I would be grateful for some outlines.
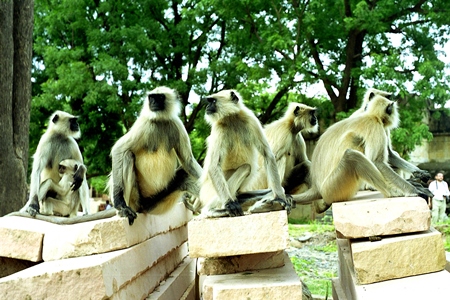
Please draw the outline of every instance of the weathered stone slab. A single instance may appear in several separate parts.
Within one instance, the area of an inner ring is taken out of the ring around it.
[[[442,299],[443,295],[450,295],[450,273],[446,271],[442,271],[420,275],[407,277],[368,284],[361,285],[357,284],[356,278],[353,269],[350,251],[347,240],[338,239],[339,269],[339,279],[347,299],[358,300],[402,299]]]
[[[383,236],[424,231],[430,229],[431,215],[426,202],[422,198],[416,197],[398,197],[398,198],[363,200],[333,203],[333,218],[336,231],[339,237],[346,238],[358,238],[374,236]]]
[[[157,264],[152,266],[143,273],[136,277],[124,286],[118,291],[109,299],[113,300],[134,299],[144,299],[158,287],[160,283],[167,279],[170,275],[186,257],[188,252],[187,247],[187,242],[180,247],[174,250],[159,260]]]
[[[441,233],[432,228],[429,231],[413,234],[384,238],[380,241],[375,242],[365,241],[351,241],[351,251],[356,279],[358,284],[364,284],[377,282],[392,279],[428,273],[444,270],[446,262],[444,248]]]
[[[348,300],[347,296],[346,296],[339,280],[339,278],[333,278],[331,279],[332,285],[332,294],[333,300]]]
[[[128,225],[128,219],[117,216],[107,219],[77,224],[71,225],[61,225],[56,227],[53,231],[49,231],[45,234],[43,248],[43,260],[48,261],[108,252],[115,250],[124,249],[136,244],[140,243],[158,234],[186,225],[188,221],[192,219],[192,212],[186,209],[183,203],[179,203],[170,210],[162,214],[139,214],[133,225]]]
[[[190,257],[217,257],[280,251],[287,248],[289,240],[286,211],[279,211],[228,218],[194,219],[188,223],[189,241],[189,253]]]
[[[188,289],[195,280],[196,275],[195,272],[195,260],[188,257],[169,275],[169,277],[163,282],[145,299],[150,300],[167,300],[180,299],[183,295]]]
[[[158,235],[144,242],[126,249],[95,255],[45,262],[0,279],[0,299],[27,299],[31,295],[33,299],[104,299],[110,297],[120,289],[124,288],[131,280],[149,269],[170,252],[179,247],[187,240],[187,230],[186,226],[166,233]]]
[[[301,282],[294,269],[287,254],[285,254],[285,266],[279,268],[232,274],[207,276],[203,281],[201,288],[203,295],[203,300],[218,300],[241,299],[302,299],[303,294]]]
[[[1,239],[0,246],[0,256],[36,262],[42,261],[42,246],[45,233],[53,231],[58,225],[39,220],[24,217],[14,216],[6,216],[0,218],[0,235]]]
[[[196,279],[195,281],[191,283],[191,284],[187,289],[183,295],[181,296],[180,300],[195,300],[199,299],[196,296],[196,288],[197,284]]]
[[[279,251],[277,252],[260,253],[252,254],[212,258],[205,258],[201,257],[197,259],[197,273],[200,275],[209,275],[232,274],[246,271],[276,268],[284,266],[284,251]]]

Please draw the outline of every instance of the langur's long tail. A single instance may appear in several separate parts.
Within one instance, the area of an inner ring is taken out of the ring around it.
[[[107,210],[101,211],[93,214],[74,217],[70,218],[66,217],[50,216],[38,214],[34,217],[26,212],[17,211],[19,212],[12,212],[4,217],[13,216],[25,217],[29,218],[45,221],[56,224],[64,225],[68,225],[87,222],[97,220],[104,219],[112,217],[116,215],[117,210],[112,208]]]
[[[326,203],[322,198],[321,194],[313,187],[300,194],[289,195],[292,197],[293,203],[301,205],[305,205],[309,204],[314,203],[315,210],[317,213],[321,213],[327,210],[331,205],[331,204]]]

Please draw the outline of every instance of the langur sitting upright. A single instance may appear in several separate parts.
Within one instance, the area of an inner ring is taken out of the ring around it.
[[[33,158],[33,163],[30,181],[30,196],[28,201],[24,207],[19,211],[22,213],[27,212],[33,217],[40,212],[40,206],[39,199],[41,184],[49,179],[56,184],[60,181],[59,165],[62,160],[71,159],[77,162],[78,167],[73,176],[71,187],[73,192],[71,193],[70,200],[74,202],[73,207],[78,207],[81,201],[84,214],[89,213],[89,190],[86,178],[86,168],[83,164],[83,159],[77,143],[75,139],[80,137],[79,125],[77,122],[77,117],[62,111],[57,111],[51,116],[47,131],[42,135]],[[50,211],[44,211],[45,214],[50,214]]]
[[[269,144],[275,156],[278,168],[278,172],[281,178],[283,187],[287,194],[295,194],[298,188],[303,184],[305,184],[309,173],[310,161],[307,156],[306,151],[306,145],[301,132],[317,132],[318,128],[318,123],[315,113],[316,109],[303,104],[291,102],[283,117],[265,126],[264,130]],[[267,176],[263,167],[262,169],[262,161],[260,158],[260,169],[258,173],[256,183],[253,187],[253,189],[268,189]]]
[[[201,178],[200,201],[203,208],[202,215],[208,217],[239,216],[243,215],[243,210],[237,200],[237,194],[250,188],[256,178],[258,167],[258,152],[263,156],[267,177],[268,185],[272,190],[264,200],[272,205],[279,204],[289,210],[291,205],[286,200],[277,169],[276,161],[264,134],[261,124],[255,116],[244,104],[239,94],[233,90],[224,90],[206,98],[207,105],[205,118],[211,126],[211,133],[207,140],[207,149],[204,166],[204,172]]]
[[[426,200],[428,196],[434,197],[430,193],[427,188],[427,183],[431,176],[428,171],[422,170],[416,166],[405,160],[395,151],[393,149],[390,136],[390,129],[386,129],[387,140],[388,144],[388,161],[391,166],[410,173],[414,176],[414,180],[409,180],[413,185],[416,180],[422,183],[422,185],[417,186],[420,190],[420,195],[426,194]],[[371,88],[369,88],[365,93],[361,107],[353,113],[351,117],[359,116],[361,114],[365,111],[369,103],[374,97],[376,95],[380,95],[389,99],[391,99],[392,94],[388,92]]]
[[[192,155],[189,137],[183,124],[178,115],[180,111],[180,102],[175,91],[166,87],[158,87],[150,92],[145,99],[142,110],[138,118],[129,131],[116,142],[111,151],[112,161],[112,170],[109,185],[110,196],[120,216],[127,217],[131,226],[137,216],[136,212],[147,212],[154,209],[159,203],[163,204],[158,210],[164,210],[173,205],[185,191],[198,195],[197,181],[203,170]]]
[[[71,187],[73,183],[73,176],[78,169],[78,161],[71,159],[67,159],[59,162],[59,170],[60,180],[57,184],[50,178],[41,183],[38,196],[40,207],[40,213],[44,215],[66,216],[73,217],[77,216],[80,203],[72,199],[74,191],[72,191]]]
[[[396,103],[380,95],[374,95],[368,103],[365,111],[358,115],[338,122],[328,128],[320,138],[313,153],[311,163],[311,175],[312,187],[304,193],[292,196],[295,202],[301,204],[309,203],[313,200],[323,198],[315,202],[316,212],[322,212],[329,208],[333,202],[345,201],[350,199],[355,195],[363,180],[381,192],[385,197],[408,196],[417,196],[417,189],[395,173],[388,164],[388,138],[385,132],[397,126],[399,121]]]

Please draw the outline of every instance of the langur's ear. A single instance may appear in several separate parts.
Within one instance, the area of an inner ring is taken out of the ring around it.
[[[368,98],[370,99],[368,100],[372,100],[375,96],[375,93],[373,92],[370,93]]]
[[[237,95],[232,91],[231,92],[231,99],[233,103],[238,103],[239,101],[239,99]]]
[[[295,114],[293,115],[297,117],[299,114],[300,107],[299,106],[295,106],[297,107],[295,108],[293,113]]]
[[[56,113],[52,120],[52,122],[56,124],[59,119],[59,115],[57,114]]]

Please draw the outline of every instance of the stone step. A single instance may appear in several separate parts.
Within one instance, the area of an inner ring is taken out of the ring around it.
[[[207,219],[195,218],[188,223],[189,241],[189,255],[194,258],[201,257],[218,257],[281,251],[288,247],[289,239],[287,218],[287,214],[285,210],[272,212],[248,215],[240,217],[216,218]]]
[[[169,277],[163,282],[145,299],[150,300],[168,300],[181,299],[185,293],[192,285],[195,281],[196,276],[195,271],[195,260],[188,257],[169,275]]]
[[[405,277],[444,270],[446,262],[444,246],[441,233],[432,228],[430,230],[419,233],[390,237],[386,237],[379,241],[374,242],[366,241],[351,241],[351,252],[357,283],[364,284]]]
[[[14,216],[6,216],[0,218],[0,235],[1,239],[0,246],[0,256],[5,257],[36,262],[42,261],[42,251],[43,241],[45,233],[55,231],[58,225],[39,220],[24,217]]]
[[[183,203],[177,203],[174,207],[162,214],[139,214],[133,225],[128,225],[128,219],[117,216],[108,219],[70,225],[61,225],[51,231],[47,231],[44,237],[43,257],[44,261],[48,261],[108,252],[115,250],[124,249],[142,242],[161,233],[186,225],[192,218],[192,212],[186,209]]]
[[[287,254],[285,252],[285,265],[279,268],[262,270],[232,274],[203,276],[200,286],[203,300],[219,300],[242,299],[302,299],[302,284],[294,269],[292,264]]]
[[[205,258],[201,257],[197,259],[197,271],[198,275],[211,275],[230,274],[248,271],[265,269],[276,268],[284,266],[284,251],[279,251],[277,252],[272,252],[251,254],[232,256],[212,258]]]
[[[450,273],[445,270],[431,273],[394,279],[368,284],[359,284],[353,268],[349,241],[344,239],[337,239],[338,246],[339,264],[338,272],[339,284],[345,294],[344,298],[338,297],[339,300],[347,299],[358,300],[400,299],[442,299],[443,295],[450,295]],[[380,262],[384,259],[380,258],[373,261],[373,264]],[[429,252],[426,254],[432,256],[435,252]]]
[[[338,237],[351,239],[375,236],[384,236],[425,231],[430,228],[431,216],[427,203],[421,197],[397,197],[399,198],[354,200],[350,201],[333,203],[332,207],[334,224]]]
[[[59,299],[63,298],[78,299],[103,299],[114,296],[119,290],[124,289],[134,279],[150,269],[164,257],[182,245],[186,248],[187,234],[187,228],[184,226],[169,232],[158,235],[144,242],[126,249],[95,255],[44,262],[29,268],[0,279],[0,299],[26,299],[30,297],[34,299]],[[145,295],[149,294],[152,290],[148,290]],[[175,262],[174,269],[179,262]],[[179,261],[183,260],[182,256]]]

